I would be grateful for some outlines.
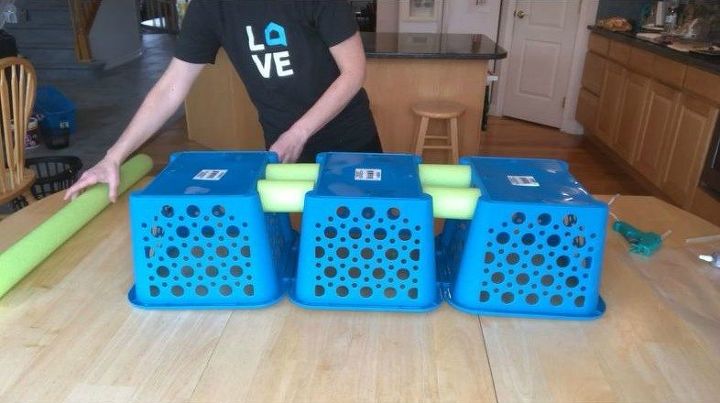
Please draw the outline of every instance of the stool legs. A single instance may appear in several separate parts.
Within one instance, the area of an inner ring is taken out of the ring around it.
[[[450,134],[450,140],[452,160],[453,165],[459,163],[459,151],[458,128],[458,118],[452,118],[449,123],[450,127],[449,136]]]
[[[427,133],[430,119],[427,117],[421,117],[420,125],[415,146],[415,154],[422,157],[424,149],[449,150],[449,155],[450,163],[458,164],[459,158],[459,146],[458,123],[458,118],[451,118],[447,119],[447,136],[434,135],[430,136]],[[425,145],[427,139],[440,140],[445,140],[448,142],[444,145]]]
[[[418,131],[418,136],[416,141],[415,154],[421,156],[422,156],[425,143],[429,122],[429,117],[422,117],[421,119],[419,133]]]

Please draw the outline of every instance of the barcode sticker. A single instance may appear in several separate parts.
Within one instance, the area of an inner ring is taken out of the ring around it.
[[[533,176],[506,176],[512,185],[517,186],[535,187],[539,187],[540,185]]]
[[[355,173],[355,181],[382,181],[382,169],[372,169],[356,168]]]
[[[229,170],[211,169],[204,169],[197,173],[193,179],[193,180],[208,181],[219,181]]]

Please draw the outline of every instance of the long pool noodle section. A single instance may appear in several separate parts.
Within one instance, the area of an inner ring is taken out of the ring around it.
[[[102,184],[94,186],[86,191],[75,200],[65,206],[52,216],[6,250],[0,254],[0,298],[4,295],[35,268],[109,205],[107,185]],[[146,155],[141,154],[132,158],[122,165],[120,171],[120,182],[118,193],[122,194],[143,177],[151,170],[153,164],[151,158]]]

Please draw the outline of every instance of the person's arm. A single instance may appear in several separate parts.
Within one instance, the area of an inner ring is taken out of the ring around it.
[[[115,144],[109,149],[104,159],[83,174],[81,179],[65,192],[65,200],[76,197],[82,190],[97,183],[107,183],[109,187],[109,197],[112,202],[116,201],[119,182],[119,166],[126,158],[143,144],[160,128],[182,103],[196,78],[203,68],[204,64],[188,63],[178,59],[174,58],[160,79],[151,90],[129,124]]]
[[[330,47],[330,51],[340,71],[340,75],[311,108],[276,141],[270,149],[278,154],[282,162],[294,162],[298,159],[307,140],[321,129],[342,111],[362,87],[365,79],[366,65],[365,53],[359,33],[356,32],[352,37],[334,46]]]

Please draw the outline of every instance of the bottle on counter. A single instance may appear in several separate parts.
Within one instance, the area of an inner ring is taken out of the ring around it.
[[[657,2],[656,6],[655,15],[655,25],[659,27],[663,27],[665,22],[665,13],[666,9],[665,2],[661,0]]]
[[[668,3],[668,7],[667,11],[665,15],[664,28],[665,32],[671,33],[675,31],[677,27],[678,21],[678,16],[679,0],[670,0]]]

